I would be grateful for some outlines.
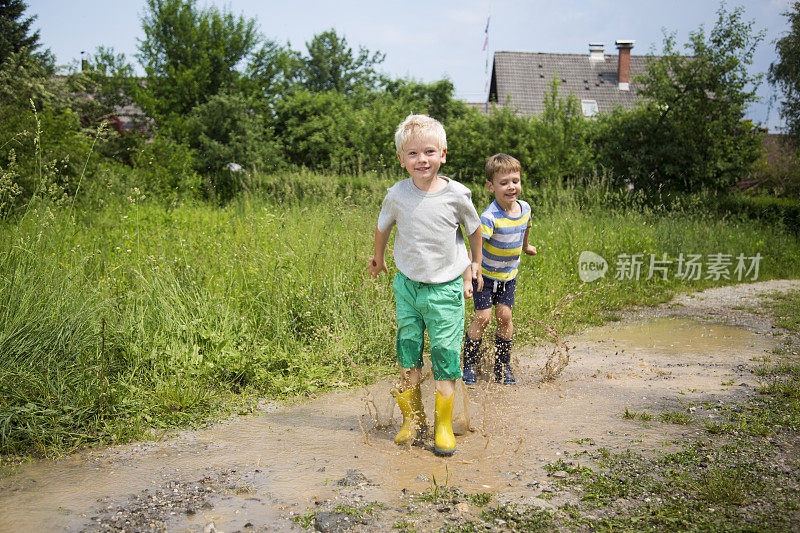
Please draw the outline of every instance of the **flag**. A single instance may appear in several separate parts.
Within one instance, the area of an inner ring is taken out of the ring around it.
[[[491,16],[489,16],[488,15],[484,33],[485,32],[488,36],[488,32]]]
[[[488,44],[488,34],[485,39],[483,47],[483,51],[486,51]]]

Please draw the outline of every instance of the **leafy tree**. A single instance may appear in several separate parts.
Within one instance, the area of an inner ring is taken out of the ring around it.
[[[27,7],[26,3],[20,0],[0,0],[0,64],[4,63],[13,54],[23,50],[52,68],[55,60],[49,50],[36,51],[41,45],[39,41],[40,34],[38,30],[30,34],[31,26],[37,16],[22,18]]]
[[[426,113],[435,118],[446,125],[466,112],[466,107],[464,103],[454,98],[455,89],[451,81],[446,79],[441,80],[428,84],[407,80],[400,79],[386,81],[386,92],[395,99],[404,102],[407,107],[406,115],[412,111]]]
[[[226,164],[235,163],[248,171],[275,170],[278,165],[278,148],[272,137],[271,129],[267,128],[254,102],[239,94],[226,94],[222,93],[212,97],[209,101],[194,108],[187,121],[187,129],[189,133],[190,145],[195,151],[198,171],[210,177],[215,193],[223,200],[231,197],[245,184],[237,179],[236,173],[226,169]]]
[[[275,130],[283,145],[285,156],[290,163],[317,170],[334,170],[339,171],[357,166],[358,150],[353,138],[358,138],[358,124],[352,103],[337,91],[313,92],[303,89],[289,94],[278,102],[275,112]]]
[[[674,35],[665,36],[663,55],[649,62],[646,73],[640,78],[645,104],[643,108],[628,114],[621,112],[600,118],[597,141],[601,161],[615,172],[616,177],[630,179],[636,186],[651,189],[682,190],[723,189],[749,174],[759,157],[760,139],[752,123],[742,121],[748,105],[756,100],[755,92],[761,76],[749,74],[748,70],[756,47],[763,37],[763,32],[753,34],[752,23],[743,21],[741,7],[728,12],[723,5],[718,11],[718,21],[706,37],[703,27],[691,33],[687,47],[691,52],[690,57],[678,54]]]
[[[19,113],[21,107],[28,109],[31,98],[41,107],[42,100],[52,100],[55,92],[47,81],[54,71],[54,58],[49,50],[35,51],[41,47],[38,30],[31,33],[31,26],[36,17],[22,18],[27,5],[20,0],[0,0],[0,105],[12,105],[6,110],[11,114]],[[7,120],[1,120],[7,131],[9,123]],[[2,116],[0,111],[0,118],[7,118]]]
[[[778,61],[771,64],[768,73],[768,79],[771,84],[780,88],[785,98],[781,103],[781,116],[785,119],[789,129],[789,133],[796,138],[800,138],[800,1],[795,1],[790,9],[782,14],[787,17],[789,24],[789,32],[776,42],[776,51],[778,55]]]
[[[526,182],[539,183],[558,183],[568,179],[578,179],[583,177],[591,170],[592,156],[589,134],[589,123],[583,118],[576,96],[561,97],[558,92],[559,83],[554,80],[546,96],[545,111],[542,116],[529,117],[517,115],[512,107],[493,108],[488,115],[472,108],[448,127],[448,143],[451,148],[448,152],[447,171],[464,180],[482,184],[484,180],[484,166],[487,157],[498,152],[510,153],[520,161]]]
[[[268,105],[273,105],[280,96],[297,86],[301,75],[302,61],[300,54],[289,47],[285,48],[272,41],[265,41],[257,51],[253,53],[247,66],[244,78],[240,81],[243,92],[253,97],[264,99]]]
[[[208,101],[211,97],[234,86],[241,76],[235,67],[251,54],[261,39],[254,20],[212,7],[201,9],[196,6],[196,0],[147,0],[147,10],[142,20],[145,38],[139,41],[137,57],[144,67],[147,80],[139,100],[146,111],[157,119],[175,119],[187,114],[196,106]]]
[[[339,37],[334,29],[330,29],[313,37],[311,41],[306,43],[308,54],[303,63],[303,85],[312,92],[319,92],[333,90],[342,93],[350,93],[358,87],[374,89],[381,83],[382,78],[374,68],[385,60],[385,54],[378,52],[371,53],[366,49],[360,46],[357,54],[349,47],[345,38]]]

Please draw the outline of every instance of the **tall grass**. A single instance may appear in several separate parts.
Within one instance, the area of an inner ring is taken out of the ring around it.
[[[260,177],[260,194],[246,195],[224,208],[202,203],[168,207],[134,192],[126,199],[105,199],[102,209],[76,205],[75,213],[42,202],[32,206],[21,219],[0,224],[0,453],[64,451],[87,442],[114,442],[141,436],[144,429],[197,423],[243,400],[264,396],[284,397],[362,382],[392,371],[394,323],[390,276],[372,281],[365,268],[380,202],[390,181],[373,176],[343,177],[299,173]],[[611,311],[627,305],[663,301],[675,292],[731,281],[635,280],[582,283],[577,276],[577,258],[582,250],[593,250],[612,263],[618,253],[739,253],[764,255],[759,279],[796,276],[800,250],[797,238],[779,228],[762,227],[751,221],[729,221],[690,209],[673,209],[667,216],[629,196],[597,185],[587,189],[551,188],[526,190],[535,214],[531,241],[540,248],[537,257],[522,259],[516,314],[518,339],[531,339],[542,334],[531,319],[543,319],[564,330],[606,319]],[[549,314],[562,297],[598,287],[599,291],[574,300],[559,316]],[[476,190],[476,206],[484,208],[485,193]]]

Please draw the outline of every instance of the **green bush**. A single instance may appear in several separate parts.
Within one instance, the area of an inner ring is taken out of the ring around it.
[[[583,118],[574,95],[564,98],[558,96],[558,83],[554,82],[545,102],[545,111],[542,116],[530,117],[518,115],[513,111],[513,105],[501,108],[494,107],[488,115],[472,109],[447,127],[449,151],[444,172],[465,181],[483,183],[485,179],[484,167],[487,157],[499,152],[509,153],[521,162],[524,180],[531,184],[551,184],[556,185],[585,178],[593,174],[593,157],[590,147],[592,124]]]
[[[143,192],[160,199],[167,201],[173,201],[184,195],[195,196],[202,191],[202,180],[195,170],[194,152],[187,146],[162,135],[156,135],[144,144],[132,157],[134,171],[131,176],[129,186],[137,187]]]
[[[783,225],[787,230],[800,234],[800,198],[779,198],[768,196],[750,196],[742,194],[732,194],[719,197],[716,206],[719,213],[735,217],[742,217],[761,221],[766,224],[773,225]]]
[[[194,149],[196,169],[204,174],[214,174],[224,169],[227,163],[236,163],[250,171],[272,171],[280,166],[278,148],[257,104],[244,96],[233,94],[218,94],[193,109],[186,122],[188,144]],[[223,184],[217,184],[217,189],[222,188]]]

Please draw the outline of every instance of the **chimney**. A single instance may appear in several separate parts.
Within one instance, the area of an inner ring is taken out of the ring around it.
[[[85,51],[81,51],[81,72],[85,72],[89,70],[89,66],[88,61],[85,57],[86,52]]]
[[[592,61],[604,61],[604,43],[596,42],[589,42],[589,59]]]
[[[616,40],[616,46],[618,50],[618,89],[622,91],[629,91],[630,75],[630,52],[635,42],[634,40]]]

